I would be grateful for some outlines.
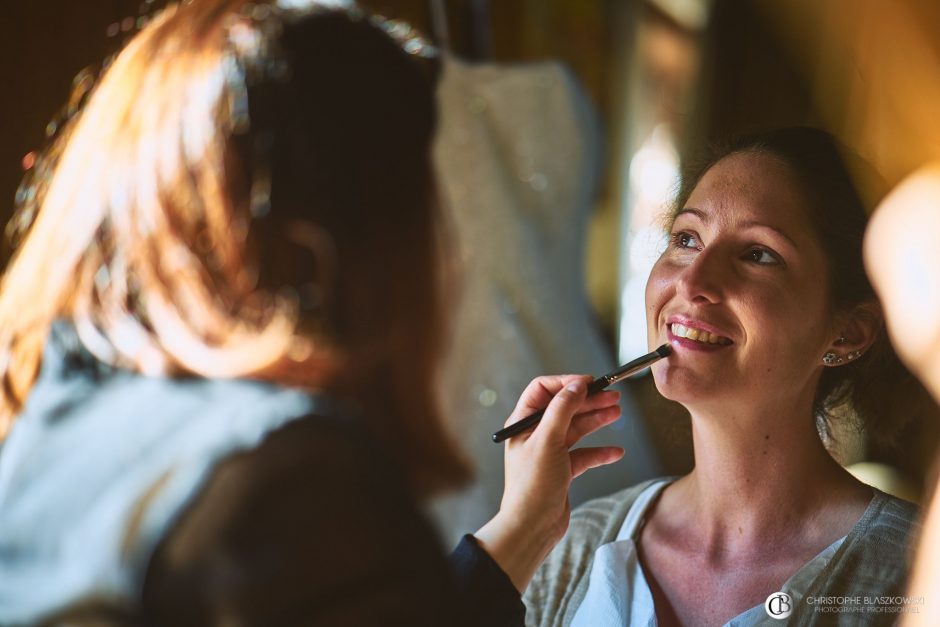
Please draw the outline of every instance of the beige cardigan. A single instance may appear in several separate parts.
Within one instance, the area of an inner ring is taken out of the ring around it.
[[[913,504],[876,491],[873,502],[823,570],[812,583],[803,598],[827,596],[903,596],[909,568],[908,543],[920,510]],[[587,502],[573,512],[567,533],[539,569],[525,593],[524,600],[527,608],[526,625],[530,627],[569,626],[586,593],[594,554],[599,546],[614,541],[633,502],[652,481],[648,481],[609,496]],[[900,614],[864,613],[837,614],[818,612],[805,602],[795,608],[786,625],[862,625],[893,624]]]

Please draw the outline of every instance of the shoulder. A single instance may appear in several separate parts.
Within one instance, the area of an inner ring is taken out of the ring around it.
[[[613,540],[619,530],[627,513],[640,494],[650,485],[660,479],[640,483],[605,497],[590,500],[575,508],[572,513],[569,528],[559,547],[575,544],[582,545],[586,543],[597,546],[605,541]]]
[[[0,545],[19,547],[17,552],[29,559],[0,559],[0,570],[9,575],[0,584],[0,596],[17,600],[12,609],[23,617],[22,622],[32,622],[58,608],[82,604],[88,598],[106,598],[130,605],[139,597],[140,582],[156,545],[201,490],[221,461],[255,447],[267,434],[319,407],[317,399],[298,390],[282,389],[247,380],[147,377],[124,371],[75,369],[50,348],[44,359],[42,373],[3,448],[4,467],[0,470]]]
[[[238,616],[253,624],[311,622],[327,617],[349,625],[369,624],[381,612],[391,619],[405,618],[417,625],[427,624],[426,612],[438,615],[444,610],[433,603],[418,604],[416,595],[426,593],[441,603],[453,596],[448,566],[434,531],[420,511],[398,466],[375,440],[352,421],[314,416],[299,419],[273,432],[254,449],[235,454],[220,463],[202,491],[162,541],[148,569],[144,587],[144,608],[147,615],[165,618],[189,617],[194,624],[211,624],[223,614]]]
[[[883,500],[882,506],[873,519],[869,532],[880,542],[894,544],[904,548],[908,545],[910,537],[919,531],[920,525],[921,508],[914,503],[882,493],[878,493]]]
[[[846,551],[857,554],[857,559],[867,562],[893,562],[902,565],[906,564],[912,538],[917,534],[919,527],[920,508],[912,503],[876,490],[873,500],[863,519],[846,539],[853,542]]]
[[[361,421],[344,416],[307,415],[272,431],[255,447],[230,455],[219,463],[201,498],[212,497],[218,490],[243,499],[259,495],[260,487],[278,481],[280,494],[287,494],[292,487],[306,486],[308,493],[315,489],[340,492],[357,483],[381,483],[400,491],[405,491],[404,477],[389,455],[370,434]],[[216,486],[229,486],[234,490],[221,490]]]
[[[537,625],[561,624],[562,617],[574,612],[584,594],[595,551],[601,546],[615,540],[630,508],[642,492],[653,483],[662,479],[653,479],[625,489],[608,496],[590,500],[573,510],[566,534],[541,566],[525,592],[524,598],[527,608],[527,623]]]
[[[909,574],[912,558],[912,539],[918,535],[920,508],[913,503],[876,491],[872,503],[852,532],[846,538],[842,546],[808,594],[813,595],[861,596],[903,594]]]

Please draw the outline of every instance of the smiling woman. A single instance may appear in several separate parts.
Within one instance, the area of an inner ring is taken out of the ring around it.
[[[737,406],[745,404],[752,415],[797,393],[799,407],[809,410],[823,369],[820,360],[836,337],[841,339],[838,349],[846,353],[867,349],[874,339],[878,317],[858,315],[871,303],[857,302],[844,311],[832,307],[823,270],[830,263],[806,209],[810,204],[793,169],[774,154],[750,151],[733,153],[719,161],[703,175],[672,222],[671,244],[652,271],[647,294],[651,341],[671,340],[677,347],[675,358],[658,367],[660,390],[667,398],[683,402],[701,398]],[[726,344],[704,346],[693,339],[677,337],[668,326],[675,323],[728,338]],[[710,351],[707,359],[699,358],[704,348]]]
[[[764,267],[765,273],[782,281],[776,287],[808,299],[810,290],[823,290],[822,299],[801,300],[786,322],[773,323],[773,318],[764,318],[772,334],[784,343],[788,352],[809,323],[824,319],[806,309],[814,304],[825,309],[827,316],[851,325],[836,330],[839,347],[831,355],[844,359],[823,370],[814,391],[813,410],[821,434],[828,441],[833,419],[852,420],[862,427],[870,440],[891,441],[911,417],[898,410],[897,399],[914,390],[916,383],[894,354],[883,329],[875,295],[861,265],[862,241],[868,214],[848,172],[860,173],[868,180],[879,179],[872,167],[823,131],[799,128],[737,138],[713,149],[711,153],[688,168],[673,211],[667,217],[665,227],[671,233],[672,246],[702,246],[695,238],[696,230],[685,225],[703,225],[714,214],[717,221],[732,219],[731,211],[706,212],[707,197],[717,198],[725,205],[735,202],[742,269],[747,259]],[[868,326],[873,336],[868,347],[862,352],[843,331],[859,334],[858,325]],[[772,362],[770,375],[779,374],[779,354]],[[786,330],[794,323],[801,329],[798,337]],[[656,267],[661,270],[671,256],[665,254]],[[771,298],[786,297],[771,290]],[[753,216],[744,213],[749,205]]]
[[[674,354],[651,368],[660,394],[684,405],[691,415],[696,468],[686,476],[647,483],[587,504],[573,513],[569,532],[535,578],[525,597],[534,624],[619,625],[720,624],[753,625],[790,608],[791,619],[805,625],[828,621],[832,609],[810,601],[823,597],[888,596],[902,593],[907,570],[905,549],[916,507],[858,482],[835,461],[826,447],[832,416],[853,417],[875,438],[889,437],[901,424],[884,407],[916,385],[887,345],[879,308],[863,270],[861,248],[867,214],[842,159],[845,152],[828,133],[798,127],[745,138],[725,145],[686,176],[676,207],[666,220],[670,242],[650,274],[646,292],[649,346],[669,342]],[[882,608],[852,616],[861,624],[874,624],[894,615]]]

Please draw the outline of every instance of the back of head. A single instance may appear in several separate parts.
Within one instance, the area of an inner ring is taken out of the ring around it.
[[[166,8],[127,45],[105,72],[83,108],[37,166],[15,224],[26,222],[0,291],[0,346],[4,376],[3,414],[10,421],[32,386],[52,321],[72,320],[85,347],[103,361],[147,374],[258,378],[353,397],[410,471],[415,487],[423,492],[454,483],[465,475],[464,464],[443,432],[434,395],[434,375],[441,328],[438,226],[430,161],[430,143],[434,128],[433,80],[388,33],[355,9],[333,8],[314,2],[250,3],[240,0],[193,0]]]

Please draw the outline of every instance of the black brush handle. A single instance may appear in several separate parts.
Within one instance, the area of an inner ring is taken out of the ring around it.
[[[587,395],[589,396],[603,390],[610,385],[619,381],[649,366],[656,361],[669,355],[671,351],[670,345],[662,345],[654,351],[629,362],[611,373],[595,379],[590,383],[587,389]],[[524,432],[538,423],[544,415],[544,409],[530,415],[498,431],[491,436],[494,443],[499,443],[509,438]]]

